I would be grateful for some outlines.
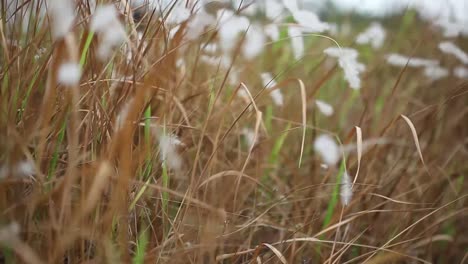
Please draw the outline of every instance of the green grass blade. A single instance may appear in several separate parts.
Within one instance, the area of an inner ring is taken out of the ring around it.
[[[148,232],[146,231],[146,227],[143,227],[140,233],[138,240],[136,244],[136,252],[133,258],[132,263],[135,264],[143,264],[144,262],[145,253],[149,240],[148,236]]]
[[[94,36],[94,32],[92,31],[90,31],[87,36],[87,38],[81,55],[80,60],[80,66],[83,67],[85,65],[86,61],[87,54],[93,38]]]
[[[61,127],[56,144],[55,150],[53,154],[52,160],[51,160],[48,172],[47,180],[51,180],[56,171],[59,154],[59,149],[64,140],[67,122],[67,118],[65,118]]]

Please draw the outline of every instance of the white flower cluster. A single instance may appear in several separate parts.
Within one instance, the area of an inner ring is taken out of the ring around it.
[[[446,41],[439,43],[439,48],[443,53],[450,54],[454,56],[464,64],[468,64],[468,54],[467,54],[461,49],[452,42]]]
[[[81,77],[81,68],[79,64],[71,62],[68,62],[61,65],[60,66],[58,72],[58,82],[64,85],[71,86],[78,85]]]
[[[178,171],[182,168],[182,159],[178,152],[177,147],[183,145],[183,144],[176,135],[160,135],[158,138],[159,142],[160,154],[160,158],[161,162],[165,162],[168,168],[173,170]]]
[[[250,147],[248,148],[252,148],[257,142],[255,135],[255,131],[253,129],[249,128],[245,128],[243,129],[242,129],[241,133],[245,139],[247,144]]]
[[[468,79],[468,69],[467,67],[459,66],[455,68],[453,72],[454,76],[461,79]]]
[[[341,181],[340,195],[341,199],[341,203],[345,206],[349,205],[350,202],[352,198],[353,193],[352,190],[352,183],[351,178],[347,171],[345,170],[342,176]]]
[[[33,161],[25,159],[17,162],[11,167],[10,167],[6,165],[1,165],[0,168],[0,179],[3,179],[8,177],[9,176],[17,177],[20,178],[33,177],[36,172],[35,165]]]
[[[311,11],[307,10],[302,10],[298,8],[297,0],[283,0],[283,4],[291,13],[293,18],[297,23],[289,26],[288,31],[294,56],[296,60],[301,59],[304,55],[304,50],[305,52],[303,35],[307,33],[323,33],[321,32],[332,30],[332,25],[328,23],[321,21],[317,14]]]
[[[393,53],[387,55],[386,59],[389,64],[394,66],[403,67],[407,66],[415,68],[424,68],[424,75],[432,80],[437,80],[449,76],[449,70],[445,68],[440,66],[438,60],[421,58],[417,57],[409,57],[399,54]],[[468,64],[468,55],[461,49],[452,42],[448,41],[443,41],[438,46],[440,50],[444,53],[452,55],[462,62],[464,65]],[[453,75],[458,78],[465,79],[466,77],[466,68],[463,66],[457,66],[453,71]]]
[[[429,66],[424,68],[424,75],[430,79],[434,81],[448,76],[449,75],[449,71],[446,69],[440,66]]]
[[[329,104],[321,100],[316,100],[315,103],[317,107],[317,108],[322,114],[326,116],[330,116],[333,115],[334,111],[333,107]]]
[[[118,18],[118,14],[116,9],[114,5],[110,4],[106,5],[102,5],[97,7],[93,15],[90,26],[92,31],[100,34],[102,39],[101,40],[98,49],[98,56],[103,60],[108,58],[112,53],[114,48],[118,46],[123,43],[126,39],[126,33],[124,28]]]
[[[341,48],[331,47],[324,50],[323,52],[329,56],[337,58],[340,66],[344,70],[345,78],[349,84],[352,89],[360,89],[361,85],[361,80],[359,74],[365,70],[365,65],[357,61],[358,53],[355,49],[347,48]]]
[[[322,134],[315,139],[314,144],[314,151],[318,153],[321,157],[324,163],[328,166],[336,166],[340,159],[340,149],[335,140],[330,136],[326,134]]]
[[[387,63],[394,66],[404,67],[408,64],[408,67],[412,67],[416,68],[421,67],[432,67],[437,66],[439,65],[439,61],[431,59],[427,59],[415,57],[411,57],[411,58],[406,56],[394,53],[391,53],[386,56]]]
[[[375,49],[381,48],[385,40],[386,36],[386,32],[385,30],[380,23],[374,22],[363,32],[358,35],[355,41],[359,44],[369,44]]]
[[[303,33],[301,29],[299,27],[295,26],[289,26],[288,31],[289,36],[291,40],[291,44],[294,56],[296,60],[297,60],[301,59],[304,55],[305,48],[304,45]]]
[[[75,8],[72,0],[48,0],[48,9],[51,15],[52,22],[51,27],[52,25],[52,31],[54,38],[59,39],[64,37],[71,29],[73,25],[75,18]]]
[[[320,33],[331,29],[330,23],[322,22],[318,16],[318,15],[313,12],[305,10],[293,10],[292,13],[294,19],[298,24],[303,32],[308,33]]]
[[[468,29],[467,31],[466,26],[461,23],[452,21],[448,19],[444,18],[435,21],[434,25],[435,25],[441,29],[444,37],[449,38],[457,37],[460,35],[468,35]]]
[[[242,48],[242,53],[245,58],[250,60],[258,56],[263,50],[266,41],[266,37],[262,28],[258,25],[251,25],[249,20],[247,17],[236,15],[233,11],[227,10],[219,10],[217,14],[217,18],[219,22],[219,38],[221,47],[224,53],[230,54],[236,46],[240,35],[245,33],[245,37]]]

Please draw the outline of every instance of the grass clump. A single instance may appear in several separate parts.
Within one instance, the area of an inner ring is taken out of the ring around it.
[[[425,75],[420,68],[435,65],[394,67],[386,63],[387,54],[400,53],[415,57],[431,57],[449,70],[460,66],[455,57],[446,56],[436,49],[443,36],[426,33],[432,28],[410,13],[384,22],[390,24],[400,24],[402,29],[390,28],[382,47],[375,49],[365,44],[353,44],[356,31],[331,30],[325,36],[303,32],[304,53],[300,58],[288,35],[288,27],[301,25],[290,16],[285,19],[286,23],[273,23],[264,16],[242,16],[244,11],[216,5],[204,7],[202,15],[174,4],[164,11],[142,12],[135,21],[133,14],[142,11],[124,1],[105,11],[113,14],[112,21],[96,21],[100,26],[96,33],[90,28],[95,10],[87,1],[76,1],[74,23],[53,33],[58,15],[42,16],[42,1],[26,1],[12,9],[5,4],[1,5],[0,100],[0,262],[13,263],[305,263],[374,263],[439,262],[456,263],[466,260],[467,236],[467,137],[468,133],[467,82],[451,75],[435,79]],[[266,42],[237,27],[246,20],[258,30],[262,24],[278,25],[278,38],[265,35]],[[59,82],[60,65],[74,63],[80,81]],[[219,20],[235,28],[234,43],[223,43]],[[322,134],[331,135],[333,147],[314,150],[314,142]],[[350,186],[346,205],[339,203],[342,181]],[[326,164],[323,159],[333,148],[339,158]],[[218,14],[221,9],[236,17],[236,25]],[[119,31],[115,38],[106,31],[106,22]],[[261,43],[261,52],[254,54],[258,47],[246,51],[245,45],[257,45]],[[333,45],[333,59],[322,52]],[[328,110],[324,113],[316,104],[316,99]],[[345,172],[352,178],[341,181]],[[282,104],[274,103],[280,95]]]

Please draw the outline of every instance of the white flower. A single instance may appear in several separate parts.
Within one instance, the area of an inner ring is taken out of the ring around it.
[[[446,41],[439,43],[439,48],[442,52],[453,55],[463,63],[466,64],[468,64],[468,54],[467,54],[461,49],[452,42]]]
[[[215,54],[218,49],[218,45],[215,43],[207,43],[209,44],[204,44],[203,47],[203,51],[209,54]]]
[[[191,9],[186,8],[184,1],[178,1],[167,16],[165,22],[170,25],[177,25],[189,19],[190,15],[191,15],[190,10]]]
[[[314,13],[310,11],[302,10],[299,10],[292,12],[293,17],[298,24],[302,27],[302,31],[305,32],[314,33],[314,32],[318,33],[323,32],[330,29],[331,28],[329,24],[324,22],[320,21],[319,17]]]
[[[323,162],[329,166],[334,166],[337,164],[340,159],[340,153],[339,148],[334,139],[330,136],[326,134],[322,134],[315,139],[314,145],[314,149],[321,157],[323,161]]]
[[[288,33],[291,40],[291,44],[293,53],[296,60],[297,60],[301,59],[304,55],[304,49],[305,51],[303,36],[302,30],[299,27],[295,26],[290,26],[288,29]]]
[[[283,96],[281,92],[282,91],[278,89],[274,89],[270,94],[271,97],[275,105],[279,106],[283,106],[284,102]]]
[[[242,48],[242,52],[245,58],[249,60],[253,59],[259,55],[264,49],[265,41],[265,36],[262,29],[259,26],[253,25],[248,29]]]
[[[347,206],[351,200],[352,198],[353,193],[352,192],[352,182],[350,177],[346,170],[345,170],[341,178],[341,186],[340,191],[341,203],[345,206]]]
[[[220,10],[218,13],[218,20],[220,24],[218,33],[219,33],[220,44],[222,48],[225,52],[230,53],[233,49],[237,43],[237,40],[240,33],[248,29],[250,23],[248,19],[245,17],[235,15],[232,11],[224,10]]]
[[[73,25],[73,22],[75,18],[75,8],[72,0],[49,0],[48,4],[48,8],[50,12],[52,20],[52,33],[56,39],[63,38],[71,29]]]
[[[169,168],[175,170],[180,170],[182,166],[182,160],[177,151],[177,146],[183,145],[181,141],[174,135],[163,135],[159,137],[160,156],[161,162],[165,162],[168,167]]]
[[[291,13],[294,12],[298,11],[299,10],[297,0],[282,0],[283,4]]]
[[[341,48],[331,47],[324,50],[324,53],[332,57],[338,58],[339,65],[343,70],[345,75],[345,79],[346,79],[352,89],[360,89],[361,85],[361,81],[359,75],[359,74],[365,70],[365,66],[357,61],[358,53],[356,50],[349,48]]]
[[[454,76],[461,79],[468,79],[468,68],[461,66],[457,66],[453,71]]]
[[[449,71],[446,69],[439,66],[429,66],[424,68],[424,72],[425,76],[429,78],[434,81],[445,77],[449,75]]]
[[[0,180],[5,178],[9,176],[10,174],[15,177],[21,178],[32,177],[36,172],[35,165],[32,161],[25,159],[27,160],[22,160],[18,162],[11,168],[10,168],[6,165],[0,166]]]
[[[278,41],[280,36],[280,33],[277,25],[273,24],[269,24],[264,27],[264,29],[265,35],[269,37],[270,39],[274,41]]]
[[[385,29],[384,29],[380,23],[374,22],[363,32],[358,35],[355,41],[359,44],[371,44],[371,45],[374,49],[378,49],[379,48],[383,45],[386,35]]]
[[[61,65],[60,66],[58,72],[58,82],[64,85],[71,86],[78,85],[81,77],[81,69],[80,65],[76,63],[69,62]]]
[[[280,19],[284,10],[284,6],[276,1],[274,0],[269,0],[268,3],[265,3],[265,14],[266,16],[269,20],[274,21]]]
[[[112,53],[112,49],[117,46],[124,42],[126,38],[126,34],[124,29],[118,18],[116,9],[114,5],[110,4],[108,5],[102,5],[97,7],[93,15],[91,22],[91,30],[98,33],[102,34],[102,39],[99,45],[98,50],[98,55],[101,59],[105,59],[109,57]]]
[[[35,165],[32,161],[28,160],[23,160],[19,162],[18,162],[15,167],[14,172],[17,177],[30,177],[34,175],[35,173]]]
[[[334,111],[333,107],[329,104],[325,102],[320,100],[316,100],[315,102],[318,110],[323,114],[326,116],[331,116],[334,112]]]
[[[439,65],[439,61],[435,60],[412,57],[410,58],[399,54],[391,53],[393,54],[388,54],[386,57],[387,63],[394,66],[405,67],[408,63],[408,67],[431,67]]]
[[[266,72],[262,73],[261,72],[261,77],[263,85],[268,90],[273,89],[277,84],[270,73]],[[270,95],[275,105],[279,106],[283,106],[284,102],[283,96],[280,90],[276,88],[275,90],[271,91]]]
[[[256,141],[255,135],[255,131],[249,128],[244,128],[242,131],[242,135],[244,136],[248,146],[250,148],[255,145]]]
[[[186,33],[184,37],[188,39],[189,40],[193,40],[197,38],[203,34],[208,26],[213,25],[216,23],[216,18],[212,15],[207,13],[204,9],[201,9],[191,17],[187,24],[186,29]]]
[[[9,246],[13,246],[14,242],[12,241],[17,241],[19,236],[20,230],[20,225],[15,221],[13,221],[6,225],[4,223],[0,229],[0,243]]]
[[[442,18],[438,20],[434,23],[434,24],[442,29],[444,37],[449,38],[456,37],[463,33],[464,29],[466,26],[459,22],[453,22],[450,20],[446,18]]]

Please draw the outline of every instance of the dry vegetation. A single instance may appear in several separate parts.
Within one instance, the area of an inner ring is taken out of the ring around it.
[[[383,54],[395,51],[440,59],[445,65],[456,66],[456,60],[437,51],[439,35],[426,25],[405,16],[386,21],[392,26],[384,46],[379,52],[365,46],[357,47],[367,68],[359,91],[349,89],[335,60],[326,57],[321,50],[335,44],[324,37],[307,36],[306,56],[298,62],[294,60],[288,40],[267,44],[262,55],[253,60],[247,60],[235,52],[233,56],[242,84],[231,85],[229,79],[233,69],[208,64],[201,60],[204,43],[216,40],[216,30],[208,30],[197,40],[185,41],[181,33],[169,39],[167,29],[151,14],[135,24],[124,14],[119,18],[127,24],[128,41],[107,60],[99,60],[96,52],[101,36],[89,32],[90,12],[83,0],[77,8],[79,14],[72,32],[55,41],[46,22],[30,19],[28,31],[22,33],[21,19],[9,27],[6,22],[3,0],[0,69],[0,165],[3,173],[0,182],[0,263],[352,263],[460,263],[467,260],[468,236],[467,223],[468,83],[452,77],[430,82],[418,69],[389,67]],[[325,132],[337,137],[346,148],[346,162],[325,169],[313,147],[314,139]],[[79,85],[62,85],[58,81],[60,63],[80,60],[82,74]],[[284,106],[274,106],[259,77],[265,71],[273,72],[284,97]],[[345,167],[354,182],[352,201],[345,207],[340,201],[340,183]],[[313,101],[319,98],[334,106],[334,114],[327,118],[317,110]],[[244,128],[255,130],[256,144],[250,148]],[[354,45],[351,36],[334,36],[339,44]],[[168,145],[177,145],[163,159],[161,150]],[[236,95],[246,88],[251,92],[251,98]],[[32,162],[26,174],[18,164]],[[356,135],[356,126],[362,130],[362,145]],[[172,156],[180,156],[180,160],[168,161]],[[127,49],[132,49],[131,58],[127,58]],[[361,147],[363,152],[359,160],[357,153]]]

